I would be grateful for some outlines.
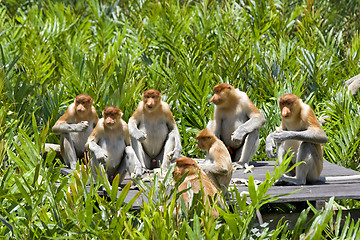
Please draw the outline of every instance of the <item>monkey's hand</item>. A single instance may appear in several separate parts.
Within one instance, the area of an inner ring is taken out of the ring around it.
[[[134,171],[135,175],[135,178],[141,178],[144,173],[145,173],[145,169],[144,169],[141,167],[136,167]]]
[[[100,163],[105,164],[107,162],[108,156],[106,152],[104,150],[100,149],[99,151],[94,152],[95,157]]]
[[[102,150],[99,154],[99,158],[97,158],[100,163],[105,164],[108,162],[108,156],[106,152]]]
[[[89,144],[89,150],[93,153],[95,157],[99,162],[104,164],[107,161],[108,157],[107,152],[102,149],[99,145],[92,141],[90,141]]]
[[[241,126],[235,130],[232,134],[231,136],[231,140],[235,142],[243,142],[244,140],[244,139],[248,133],[246,129],[243,127]]]
[[[139,141],[141,142],[145,140],[147,138],[146,133],[142,132],[144,131],[138,130],[133,132],[133,136]]]
[[[74,132],[81,132],[85,131],[88,127],[89,125],[88,121],[81,121],[80,123],[74,124]]]
[[[277,143],[281,143],[285,141],[286,140],[290,139],[292,134],[290,133],[292,132],[286,131],[280,131],[282,132],[277,132],[273,134],[273,140]]]
[[[266,153],[269,158],[275,158],[277,157],[277,153],[275,152],[274,154],[274,149],[276,152],[276,146],[275,142],[273,138],[273,135],[276,133],[272,133],[268,135],[266,139]]]
[[[167,154],[168,159],[172,162],[173,162],[178,158],[181,156],[181,151],[183,150],[176,148],[175,149]]]

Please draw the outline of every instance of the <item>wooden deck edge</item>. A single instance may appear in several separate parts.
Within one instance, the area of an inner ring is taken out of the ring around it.
[[[294,213],[280,213],[262,214],[263,221],[269,224],[269,228],[272,229],[276,229],[277,226],[279,221],[282,220],[282,222],[287,221],[289,225],[288,229],[293,230],[298,219],[300,215],[300,212],[296,212]],[[360,209],[357,209],[353,210],[342,210],[341,224],[341,228],[345,222],[345,218],[350,214],[350,218],[356,222],[359,221],[360,217]],[[334,215],[333,217],[335,223],[337,215],[338,214],[338,210],[334,210]],[[309,213],[307,217],[308,221],[314,216],[312,212],[309,212]]]

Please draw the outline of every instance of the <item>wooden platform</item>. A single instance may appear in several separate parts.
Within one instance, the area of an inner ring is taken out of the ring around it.
[[[319,201],[327,200],[333,196],[337,199],[360,199],[360,172],[349,169],[324,161],[324,166],[322,176],[328,177],[341,176],[355,176],[359,178],[356,180],[349,180],[345,181],[341,180],[326,182],[317,182],[316,184],[299,186],[272,186],[268,192],[270,195],[275,196],[290,193],[298,189],[301,189],[293,194],[280,197],[276,202],[290,203],[290,202]],[[251,174],[253,175],[255,180],[264,181],[267,171],[272,172],[274,168],[275,161],[262,161],[260,162],[251,162],[250,165],[254,165],[253,171],[250,173],[244,173],[244,169],[240,169],[233,173],[233,179],[242,179],[247,180]],[[148,201],[143,193],[134,203],[133,207],[137,208],[142,206],[142,201]],[[139,190],[133,188],[128,194],[124,202],[129,202]],[[239,191],[247,191],[248,189],[245,184],[236,184]],[[69,169],[62,169],[62,174],[67,174],[72,171]],[[121,185],[122,187],[131,180],[126,178]],[[99,195],[106,195],[106,193],[99,191]]]
[[[340,180],[325,182],[318,182],[312,185],[294,186],[273,186],[269,189],[268,193],[274,196],[293,192],[298,189],[300,190],[290,195],[284,196],[277,200],[276,202],[291,202],[310,201],[327,200],[333,196],[337,199],[360,199],[360,172],[349,169],[324,161],[324,167],[321,175],[325,177],[348,176],[358,176],[358,180]],[[265,181],[266,171],[273,172],[275,161],[264,161],[260,162],[250,162],[254,165],[253,172],[245,174],[243,170],[238,170],[233,174],[233,178],[243,178],[248,179],[249,174],[253,175],[255,180]],[[247,191],[247,186],[238,186],[239,191]]]

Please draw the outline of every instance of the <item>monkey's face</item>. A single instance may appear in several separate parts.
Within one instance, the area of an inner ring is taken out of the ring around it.
[[[142,99],[143,97],[144,106],[145,110],[150,111],[150,112],[155,110],[160,104],[161,100],[161,96],[160,92],[154,89],[150,89],[146,91],[143,94]]]
[[[289,119],[293,117],[291,116],[296,116],[298,113],[299,106],[299,101],[296,95],[288,94],[286,94],[279,99],[279,105],[281,112],[282,117],[286,119]]]
[[[196,168],[194,164],[176,164],[176,165],[172,174],[173,177],[175,181],[178,181],[182,176],[188,172],[187,176],[190,176],[196,173]]]
[[[214,87],[214,94],[209,101],[209,102],[213,102],[216,105],[221,105],[228,102],[229,93],[233,88],[231,85],[227,84],[221,84]]]
[[[78,115],[79,114],[81,115],[87,113],[91,111],[92,103],[92,102],[93,101],[89,100],[84,99],[86,100],[79,99],[81,100],[75,100],[75,109]]]
[[[143,99],[145,108],[148,111],[152,111],[156,109],[158,107],[161,100],[159,96],[149,95],[145,95]]]
[[[110,106],[106,108],[105,108],[103,112],[104,123],[106,127],[111,129],[117,126],[118,126],[121,121],[121,118],[122,114],[121,110],[114,106]]]
[[[119,121],[119,116],[112,114],[108,114],[104,116],[104,123],[106,127],[111,129],[115,127]]]
[[[210,149],[211,143],[211,136],[203,136],[198,138],[197,137],[198,141],[197,147],[202,150],[204,151],[208,151]]]
[[[84,114],[89,112],[92,110],[93,100],[89,95],[85,94],[81,94],[77,96],[74,101],[75,106],[75,110],[77,114]]]
[[[184,173],[183,170],[186,165],[179,165],[177,164],[174,169],[172,173],[172,175],[175,181],[178,181]]]
[[[181,157],[177,159],[176,160],[176,165],[172,174],[173,177],[175,181],[177,181],[187,172],[189,172],[187,176],[193,175],[193,174],[197,172],[198,167],[196,163],[193,159],[186,157]]]
[[[203,129],[197,134],[196,138],[198,141],[197,147],[202,150],[207,151],[209,150],[214,141],[216,141],[216,138],[212,131],[208,129]]]

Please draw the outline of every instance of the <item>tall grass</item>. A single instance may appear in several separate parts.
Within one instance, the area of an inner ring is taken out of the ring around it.
[[[358,18],[359,1],[308,0],[198,1],[157,0],[111,1],[106,0],[60,1],[43,0],[39,1],[10,0],[0,2],[0,183],[1,218],[0,233],[16,238],[48,236],[58,237],[67,234],[67,238],[108,238],[113,232],[124,238],[154,238],[158,236],[181,236],[209,238],[215,235],[221,237],[257,236],[249,233],[236,235],[235,227],[221,223],[198,226],[201,216],[193,216],[193,223],[184,222],[168,231],[169,235],[159,235],[147,232],[155,219],[165,227],[172,219],[152,205],[146,211],[132,212],[118,200],[112,199],[109,203],[96,195],[96,185],[88,192],[83,190],[88,173],[79,169],[71,178],[59,176],[58,170],[61,165],[51,153],[44,161],[40,155],[43,142],[59,142],[58,137],[48,131],[78,93],[87,93],[93,97],[98,114],[108,105],[115,105],[123,110],[125,121],[132,115],[144,89],[155,88],[161,91],[172,110],[182,136],[183,154],[193,157],[202,157],[203,153],[195,148],[195,134],[206,126],[214,107],[208,102],[214,85],[225,81],[246,92],[268,121],[261,131],[260,148],[253,160],[266,160],[264,139],[280,122],[276,99],[287,92],[296,94],[313,107],[317,116],[325,114],[333,117],[322,125],[330,140],[325,146],[325,159],[359,171],[360,140],[359,98],[348,97],[343,90],[345,80],[359,73],[360,57],[360,44]],[[333,236],[355,236],[351,231],[342,233],[330,219],[331,212],[326,211],[316,216],[324,223],[319,234]],[[261,236],[299,236],[286,229],[285,223],[279,223],[279,232],[262,229]],[[305,237],[312,236],[308,227],[297,229]],[[73,194],[69,195],[67,182]],[[141,230],[135,231],[137,225]]]

